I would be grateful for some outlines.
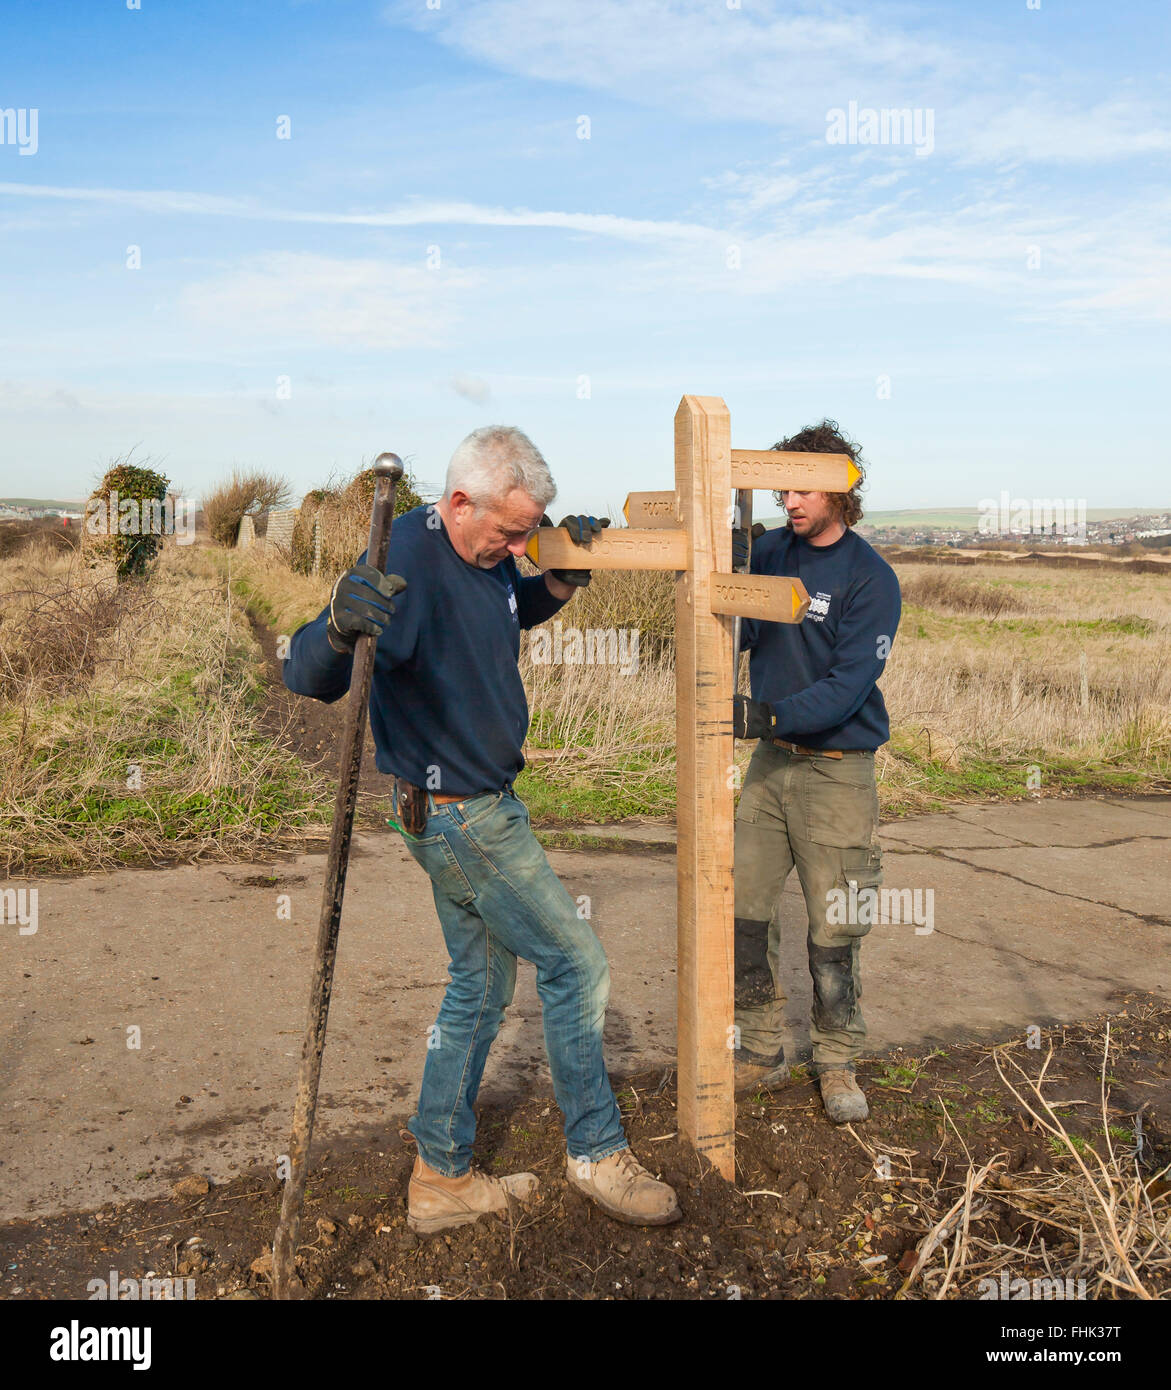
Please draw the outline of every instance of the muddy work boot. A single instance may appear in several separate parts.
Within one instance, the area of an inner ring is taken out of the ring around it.
[[[869,1115],[868,1105],[863,1092],[857,1085],[852,1071],[846,1068],[827,1068],[819,1072],[819,1085],[824,1107],[828,1118],[835,1124],[866,1120]]]
[[[473,1168],[458,1177],[448,1177],[430,1168],[417,1155],[408,1188],[408,1227],[423,1235],[472,1222],[487,1214],[507,1214],[512,1203],[532,1201],[539,1181],[533,1173],[524,1172],[499,1178],[484,1174]]]
[[[742,1049],[736,1053],[734,1061],[734,1087],[736,1095],[751,1094],[758,1090],[782,1085],[789,1079],[789,1069],[782,1050],[772,1061]]]
[[[640,1165],[629,1148],[596,1162],[567,1155],[567,1182],[615,1219],[633,1225],[664,1225],[680,1220],[681,1214],[673,1188],[657,1179]]]

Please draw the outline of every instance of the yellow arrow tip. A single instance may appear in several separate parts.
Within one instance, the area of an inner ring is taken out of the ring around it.
[[[534,563],[538,563],[539,549],[539,544],[538,533],[534,532],[527,542],[525,552],[528,558]]]
[[[629,495],[623,505],[623,515],[628,524],[630,519],[629,514],[630,500]]]
[[[792,610],[792,618],[796,621],[801,609],[803,600],[795,587],[791,592]]]
[[[848,464],[847,476],[848,480],[847,491],[851,488],[858,482],[861,477],[861,472],[851,460]]]

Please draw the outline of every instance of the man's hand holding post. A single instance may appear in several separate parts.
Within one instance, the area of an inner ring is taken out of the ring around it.
[[[602,530],[610,525],[610,519],[606,517],[600,519],[582,514],[565,516],[558,525],[566,530],[576,546],[587,546],[594,535],[600,534]],[[547,574],[562,584],[577,588],[583,588],[589,585],[593,572],[588,569],[550,569]],[[552,520],[546,514],[540,522],[541,527],[552,527]]]

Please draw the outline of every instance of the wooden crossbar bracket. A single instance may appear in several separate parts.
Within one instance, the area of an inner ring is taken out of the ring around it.
[[[606,529],[585,546],[576,546],[566,529],[544,527],[533,533],[525,552],[542,569],[650,570],[683,571],[690,567],[687,534],[680,530]]]
[[[633,528],[660,529],[678,528],[681,524],[677,509],[678,499],[673,491],[630,492],[623,508],[623,513],[628,525]]]
[[[847,492],[862,476],[848,455],[766,450],[733,450],[731,454],[731,470],[732,486],[741,489]]]
[[[800,623],[809,608],[810,597],[801,580],[794,577],[712,573],[711,578],[711,608],[713,613],[784,623]]]

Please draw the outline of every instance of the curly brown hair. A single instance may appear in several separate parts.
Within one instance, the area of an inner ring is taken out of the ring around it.
[[[773,450],[801,452],[824,452],[848,455],[858,469],[860,476],[848,493],[826,493],[827,497],[838,518],[847,527],[856,525],[864,516],[860,493],[865,480],[865,469],[860,445],[843,434],[838,423],[830,419],[823,419],[819,424],[807,427],[771,446]],[[774,493],[775,500],[783,506],[780,493]]]

